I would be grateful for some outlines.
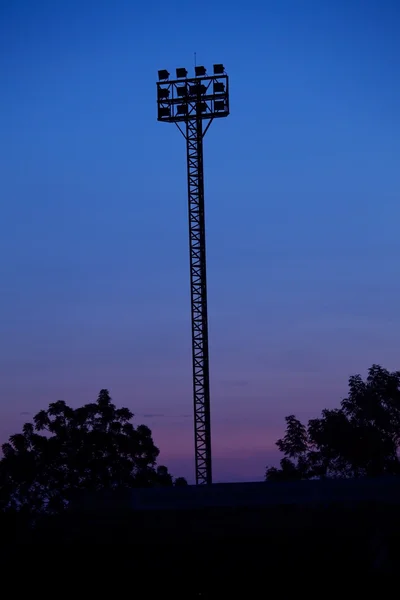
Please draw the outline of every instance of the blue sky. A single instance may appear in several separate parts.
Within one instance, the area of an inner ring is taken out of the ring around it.
[[[341,401],[349,374],[366,371],[373,361],[397,370],[400,322],[399,312],[400,122],[399,43],[400,9],[395,0],[201,2],[201,15],[193,3],[175,2],[3,0],[0,4],[0,278],[0,378],[0,437],[3,442],[33,413],[59,397],[75,406],[94,400],[100,388],[108,387],[117,405],[127,405],[152,428],[164,460],[177,475],[193,476],[193,444],[185,145],[176,127],[156,122],[156,81],[158,68],[192,67],[194,51],[199,65],[223,62],[230,76],[231,116],[212,124],[205,141],[205,165],[214,467],[216,480],[262,478],[265,464],[278,460],[273,441],[282,433],[286,413],[306,419]]]

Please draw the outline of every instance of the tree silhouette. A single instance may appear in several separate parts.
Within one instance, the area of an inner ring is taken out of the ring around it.
[[[174,484],[176,487],[180,487],[187,486],[187,480],[183,477],[177,477],[175,480]]]
[[[118,408],[112,403],[108,390],[102,389],[99,394],[97,401],[75,409],[71,408],[63,401],[57,401],[34,416],[33,423],[24,424],[22,432],[11,436],[8,443],[3,444],[3,457],[0,463],[0,505],[2,509],[26,510],[33,513],[56,513],[63,509],[76,492],[107,490],[158,485],[169,486],[174,484],[173,478],[166,467],[155,465],[160,450],[155,446],[150,429],[144,425],[134,427],[132,423],[133,413],[127,408]],[[175,484],[182,485],[185,480],[179,478]]]
[[[279,469],[272,467],[266,469],[266,480],[293,480],[326,477],[356,477],[400,474],[400,462],[398,454],[400,447],[400,372],[390,372],[375,363],[369,370],[365,381],[358,375],[350,377],[348,397],[342,400],[340,409],[324,409],[320,418],[310,420],[306,427],[293,415],[286,418],[286,431],[284,437],[276,442],[284,456]]]

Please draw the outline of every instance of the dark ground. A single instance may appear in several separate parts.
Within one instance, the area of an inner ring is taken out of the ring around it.
[[[35,580],[58,581],[62,591],[71,585],[85,595],[116,593],[122,587],[124,595],[174,598],[209,597],[265,597],[276,589],[289,591],[328,594],[337,586],[342,586],[344,594],[350,584],[359,591],[379,583],[379,596],[400,571],[400,510],[396,495],[400,482],[392,480],[385,493],[377,482],[373,494],[364,489],[355,494],[308,486],[295,488],[276,488],[275,501],[267,504],[261,500],[264,490],[250,494],[217,490],[218,500],[198,502],[196,488],[179,494],[176,509],[170,493],[167,503],[156,491],[156,501],[142,502],[141,508],[119,498],[108,497],[106,502],[92,503],[87,499],[63,517],[43,520],[35,530],[28,530],[21,521],[14,521],[9,517],[1,523],[3,572],[15,572],[15,565],[25,565],[21,572],[29,574],[19,579],[19,591]],[[236,493],[236,500],[231,507],[224,498],[234,498]],[[154,497],[155,492],[145,491],[143,497]],[[188,507],[181,506],[183,497]],[[290,501],[295,496],[296,503]]]

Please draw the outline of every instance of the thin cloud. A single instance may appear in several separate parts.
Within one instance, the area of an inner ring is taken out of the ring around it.
[[[136,415],[143,418],[188,418],[192,416],[189,414],[167,415],[169,414],[158,414],[149,413],[145,414],[142,414]]]
[[[228,385],[232,387],[244,387],[250,384],[248,380],[230,380],[222,383],[224,383],[224,385]]]
[[[139,416],[147,418],[158,418],[165,417],[165,415],[163,414],[144,414]]]
[[[24,416],[30,416],[32,413],[28,411],[24,411],[19,413],[21,414],[19,415]]]

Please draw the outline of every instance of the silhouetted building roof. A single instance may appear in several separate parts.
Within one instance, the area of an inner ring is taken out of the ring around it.
[[[209,508],[258,508],[283,505],[323,505],[338,504],[353,505],[362,502],[400,504],[400,477],[387,477],[372,479],[338,479],[273,483],[267,482],[214,484],[210,486],[195,486],[135,489],[117,493],[104,493],[82,496],[73,507],[94,510],[97,506],[99,509],[110,508],[116,504],[122,508],[143,511],[189,510]]]

